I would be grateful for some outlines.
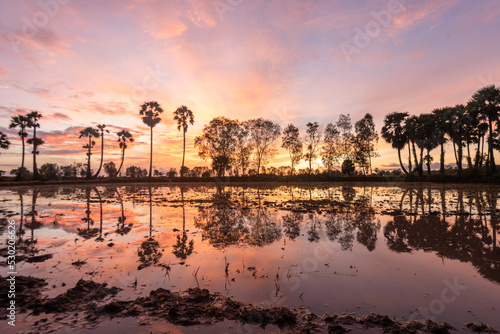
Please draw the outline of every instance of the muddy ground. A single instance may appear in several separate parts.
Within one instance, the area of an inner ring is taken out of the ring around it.
[[[139,324],[147,325],[154,321],[163,321],[179,326],[209,325],[228,320],[235,320],[243,324],[257,325],[263,328],[269,325],[277,325],[283,333],[332,333],[363,332],[363,329],[378,329],[384,333],[450,333],[466,331],[480,333],[498,333],[495,329],[486,324],[466,323],[463,328],[455,328],[445,322],[436,322],[429,320],[424,322],[399,320],[385,315],[372,314],[357,318],[352,314],[317,315],[309,312],[281,306],[266,308],[240,302],[216,293],[210,293],[207,289],[191,288],[182,292],[171,291],[161,288],[151,291],[149,295],[132,300],[121,301],[114,298],[121,289],[88,280],[81,280],[73,287],[53,298],[44,297],[43,291],[51,287],[42,279],[23,276],[16,276],[16,313],[37,316],[38,320],[32,324],[31,333],[50,333],[62,325],[72,328],[99,328],[99,324],[105,319],[121,317],[133,317],[139,319]],[[0,277],[0,291],[8,291],[9,285],[6,277]],[[0,305],[6,305],[10,302],[6,294],[1,294]],[[0,315],[4,320],[7,316],[7,308],[0,308]]]

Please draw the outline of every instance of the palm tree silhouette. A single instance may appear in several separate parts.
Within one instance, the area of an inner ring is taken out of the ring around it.
[[[405,168],[402,162],[401,157],[401,151],[408,142],[408,138],[405,131],[404,126],[404,120],[410,115],[406,112],[394,112],[387,115],[384,120],[384,125],[381,132],[382,137],[396,149],[398,150],[398,156],[401,168],[406,175],[408,172]]]
[[[124,205],[123,200],[120,193],[116,187],[115,191],[119,200],[121,208],[121,215],[118,219],[118,222],[116,232],[117,233],[123,236],[129,233],[133,225],[132,223],[125,225],[126,218],[124,210]]]
[[[36,155],[39,154],[37,147],[43,144],[45,142],[36,136],[36,129],[40,127],[39,121],[42,117],[42,115],[36,111],[32,111],[27,116],[29,120],[29,127],[33,129],[33,138],[28,139],[27,144],[33,144],[33,152],[32,150],[33,158],[33,179],[41,179],[37,169],[36,159]]]
[[[192,111],[183,105],[177,109],[174,113],[174,120],[177,121],[178,126],[177,127],[179,131],[183,130],[183,156],[180,174],[180,177],[183,177],[184,170],[185,152],[185,144],[186,140],[185,135],[187,131],[188,127],[188,123],[192,125],[194,124],[194,117]]]
[[[100,164],[99,168],[94,176],[94,178],[97,178],[101,170],[103,163],[103,159],[104,141],[104,131],[106,131],[108,133],[110,132],[104,128],[107,126],[104,124],[100,124],[96,127],[100,130],[101,144],[101,157]]]
[[[134,140],[131,133],[127,130],[123,130],[117,133],[119,145],[122,150],[122,156],[121,163],[116,173],[115,177],[118,176],[123,165],[125,153],[125,149],[128,147],[127,142],[134,142]]]
[[[149,102],[146,102],[141,105],[140,115],[143,116],[142,121],[150,128],[151,132],[150,137],[151,135],[150,152],[150,162],[149,177],[152,178],[152,170],[153,148],[153,128],[162,120],[159,116],[163,111],[163,110],[157,101],[153,101]]]
[[[149,233],[149,238],[142,242],[138,250],[138,255],[140,263],[142,264],[138,266],[138,270],[148,267],[152,265],[156,265],[163,254],[160,249],[160,243],[154,239],[152,235],[153,226],[152,221],[153,210],[152,209],[152,191],[151,187],[148,187],[149,197],[149,207],[150,211],[149,216],[150,220]]]
[[[25,156],[25,139],[28,135],[27,131],[26,133],[26,128],[30,127],[31,122],[29,118],[23,115],[15,115],[17,116],[12,116],[11,121],[9,128],[14,128],[18,127],[21,129],[18,133],[22,141],[22,163],[17,176],[16,175],[16,180],[20,179],[24,171],[25,167],[24,168]]]
[[[102,203],[103,203],[102,199],[98,190],[95,186],[94,188],[93,188],[96,193],[98,197],[100,214],[100,218],[99,235],[95,240],[99,242],[103,242],[104,240],[103,236],[102,238],[103,226],[103,207]]]
[[[8,149],[11,143],[10,142],[7,138],[6,134],[5,134],[2,132],[0,132],[0,148],[3,149]]]
[[[485,120],[488,124],[488,129],[489,133],[488,140],[488,174],[490,175],[496,172],[496,168],[493,150],[493,138],[494,124],[498,121],[500,113],[500,89],[494,85],[490,85],[478,90],[472,97],[468,104],[468,108],[478,115],[481,120]]]
[[[92,175],[91,174],[91,155],[92,155],[91,151],[95,144],[95,141],[91,139],[94,138],[98,138],[99,136],[99,132],[95,129],[91,127],[88,127],[83,130],[80,131],[80,135],[79,138],[86,137],[88,138],[88,144],[87,144],[82,147],[88,150],[87,154],[88,160],[87,166],[86,179],[91,179]]]
[[[440,109],[435,109],[431,112],[435,117],[434,130],[434,134],[436,142],[440,145],[440,174],[444,175],[445,171],[445,155],[444,144],[448,141],[446,137],[446,123],[450,115],[449,112],[450,108],[438,108]]]
[[[86,200],[86,204],[85,217],[81,219],[83,222],[87,223],[87,229],[79,228],[78,226],[77,230],[78,230],[77,234],[82,237],[86,240],[97,236],[99,232],[100,231],[96,228],[92,228],[90,227],[94,225],[94,221],[91,217],[91,211],[90,207],[91,197],[91,193],[92,189],[88,187],[86,189],[85,187]]]

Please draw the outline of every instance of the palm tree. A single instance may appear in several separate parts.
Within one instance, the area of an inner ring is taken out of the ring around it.
[[[174,120],[177,121],[178,126],[177,127],[179,131],[183,130],[183,156],[181,169],[180,174],[181,177],[183,177],[184,170],[185,150],[185,135],[187,131],[188,127],[188,123],[192,125],[194,124],[194,117],[192,111],[185,106],[184,105],[180,107],[174,112]]]
[[[500,112],[500,89],[494,85],[490,85],[478,90],[472,97],[468,104],[468,108],[478,115],[479,115],[480,119],[486,121],[488,125],[488,130],[489,134],[488,139],[488,162],[489,160],[488,171],[489,176],[496,171],[495,161],[493,151],[493,134],[495,123],[498,121]]]
[[[100,130],[101,144],[101,157],[100,164],[99,168],[94,176],[94,178],[97,178],[101,170],[103,163],[103,159],[104,141],[104,131],[106,131],[108,133],[110,132],[104,128],[107,126],[103,124],[100,124],[96,127]]]
[[[157,101],[152,101],[150,102],[146,102],[141,105],[140,115],[143,116],[142,121],[151,129],[150,157],[150,162],[149,177],[152,178],[152,170],[153,148],[153,128],[162,120],[159,116],[163,111],[163,110]]]
[[[449,116],[446,125],[447,134],[451,139],[453,143],[454,152],[456,160],[459,175],[463,174],[462,173],[462,165],[463,153],[464,141],[466,141],[466,127],[469,122],[469,118],[465,106],[461,105],[457,105],[453,108],[449,108]]]
[[[94,128],[90,127],[85,128],[85,129],[80,131],[80,135],[79,138],[86,137],[88,138],[88,144],[87,144],[82,147],[88,150],[87,155],[88,159],[86,175],[86,179],[91,179],[92,175],[91,174],[91,155],[92,155],[91,151],[95,144],[95,141],[91,139],[94,138],[98,138],[99,136],[99,131]]]
[[[440,145],[440,174],[445,174],[445,155],[444,144],[447,142],[445,125],[449,116],[449,108],[438,108],[440,109],[435,109],[431,112],[434,116],[434,122],[433,126],[434,130],[434,137],[437,144]]]
[[[122,150],[122,156],[121,163],[116,173],[115,177],[118,176],[123,165],[125,153],[125,149],[128,147],[127,142],[134,142],[134,140],[131,133],[127,130],[123,130],[117,133],[119,145]]]
[[[42,117],[42,115],[36,111],[32,111],[27,116],[29,120],[29,127],[33,129],[33,138],[28,139],[27,144],[33,144],[33,152],[32,150],[33,158],[33,179],[41,179],[37,169],[36,159],[36,155],[39,154],[37,147],[43,144],[45,142],[36,136],[36,129],[40,127],[39,121]]]
[[[427,165],[428,175],[431,175],[431,169],[430,165],[433,159],[430,154],[431,151],[440,145],[440,143],[438,140],[438,136],[444,136],[435,125],[436,125],[437,121],[436,120],[437,116],[433,113],[428,114],[421,114],[418,119],[420,128],[421,139],[421,143],[419,146],[423,147],[426,151],[426,155],[423,160],[425,161]]]
[[[16,180],[19,180],[23,174],[25,167],[24,168],[25,156],[25,139],[28,135],[27,131],[26,133],[26,128],[30,127],[31,122],[29,118],[23,115],[15,115],[17,116],[12,116],[11,121],[9,128],[14,128],[18,127],[21,129],[18,133],[22,141],[22,163],[17,176],[16,175]]]
[[[394,112],[387,115],[384,120],[384,125],[381,132],[382,137],[394,148],[398,150],[398,156],[401,168],[406,175],[408,172],[405,168],[402,162],[401,157],[401,151],[408,142],[408,138],[404,128],[404,120],[410,115],[406,112]]]
[[[409,150],[413,152],[413,157],[415,164],[415,169],[412,171],[410,167],[410,173],[417,171],[421,177],[424,169],[422,168],[423,162],[423,143],[424,137],[422,131],[423,129],[421,119],[417,115],[412,115],[406,119],[405,122],[404,128],[407,134]],[[420,160],[418,159],[416,146],[420,149]]]
[[[7,138],[6,134],[0,131],[0,149],[8,149],[11,143],[10,142]]]

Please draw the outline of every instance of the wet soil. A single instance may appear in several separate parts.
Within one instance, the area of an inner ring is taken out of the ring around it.
[[[414,321],[406,321],[374,313],[361,317],[356,317],[352,314],[325,314],[320,316],[306,311],[281,306],[266,308],[233,300],[218,293],[210,293],[207,289],[191,288],[181,292],[159,288],[150,292],[148,296],[122,301],[114,298],[121,289],[88,280],[79,280],[73,288],[51,299],[42,294],[48,284],[42,279],[32,277],[18,276],[16,280],[16,304],[17,312],[43,317],[32,325],[33,333],[49,333],[64,324],[74,328],[95,328],[105,319],[131,317],[140,319],[140,325],[147,325],[155,321],[163,321],[179,326],[210,325],[219,322],[231,320],[264,328],[269,325],[278,326],[283,333],[334,333],[361,332],[365,329],[378,329],[385,333],[450,333],[463,330],[478,333],[497,333],[495,329],[486,324],[469,323],[464,325],[464,329],[456,329],[446,322],[435,322],[429,319],[424,322]],[[5,277],[0,277],[0,290],[6,291],[9,284]],[[8,302],[6,293],[0,296],[0,304],[4,305]],[[0,308],[0,317],[6,317],[6,308]]]

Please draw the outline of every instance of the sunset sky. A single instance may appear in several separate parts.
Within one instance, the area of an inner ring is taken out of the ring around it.
[[[11,1],[0,0],[0,130],[8,135],[12,145],[10,150],[0,152],[0,169],[8,172],[21,164],[21,145],[16,130],[7,129],[12,115],[36,110],[42,113],[40,133],[46,143],[40,148],[39,166],[47,162],[66,164],[85,161],[84,141],[77,134],[83,127],[107,124],[105,160],[119,164],[120,154],[115,133],[121,129],[130,129],[137,141],[126,152],[125,168],[133,164],[145,167],[149,164],[149,130],[142,122],[138,114],[141,102],[157,100],[165,110],[161,122],[155,129],[155,149],[154,168],[165,170],[181,165],[182,137],[174,124],[172,112],[181,105],[187,105],[195,113],[195,125],[188,129],[186,161],[188,167],[209,165],[198,157],[192,140],[213,117],[224,116],[241,120],[262,117],[276,121],[283,127],[292,122],[304,133],[306,122],[315,121],[324,124],[337,121],[339,115],[349,113],[354,123],[366,113],[373,114],[379,133],[385,113],[396,111],[407,111],[413,114],[428,112],[435,108],[466,102],[477,89],[489,84],[500,85],[500,2],[496,0],[474,1],[457,0],[431,1],[404,0],[398,1],[212,0],[161,1],[139,0],[82,1],[70,0]],[[378,147],[381,157],[374,161],[374,167],[393,168],[397,162],[397,154],[381,138]],[[281,151],[274,161],[275,165],[289,165],[287,152]],[[92,159],[95,168],[98,161],[99,151],[98,146]],[[452,156],[448,153],[446,162],[452,162]],[[31,159],[27,157],[27,167],[31,167]]]

